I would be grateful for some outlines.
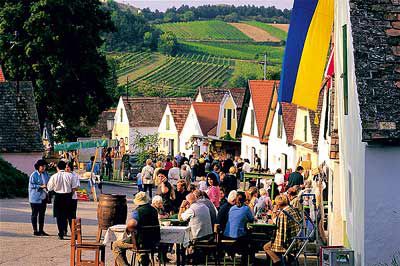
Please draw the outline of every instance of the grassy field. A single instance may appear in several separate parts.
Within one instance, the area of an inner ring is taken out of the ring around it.
[[[200,21],[186,22],[170,23],[160,24],[156,26],[165,32],[171,31],[176,35],[178,39],[187,40],[233,40],[252,41],[249,37],[231,25],[222,21],[213,20],[209,21]]]
[[[272,46],[252,44],[225,43],[213,42],[201,43],[197,42],[181,42],[181,49],[186,53],[194,53],[207,54],[217,56],[225,57],[234,59],[251,60],[258,60],[263,58],[264,53],[267,53],[268,57],[268,62],[274,64],[281,64],[281,62],[283,57],[284,47],[278,46]]]
[[[262,22],[256,21],[244,21],[242,22],[262,29],[266,31],[271,34],[271,35],[276,37],[281,40],[286,40],[287,36],[287,32],[271,25]]]

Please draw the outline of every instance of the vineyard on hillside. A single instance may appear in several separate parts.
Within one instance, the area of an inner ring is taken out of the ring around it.
[[[270,24],[265,23],[256,21],[246,21],[242,22],[262,29],[266,31],[272,35],[284,41],[287,37],[287,32],[277,27]]]
[[[164,32],[173,32],[178,39],[189,40],[220,40],[253,41],[249,37],[233,26],[226,23],[222,21],[213,20],[209,21],[198,21],[188,22],[170,23],[160,24],[156,26]]]
[[[166,96],[170,97],[179,96],[192,96],[195,92],[197,87],[209,85],[220,86],[227,81],[230,77],[236,61],[230,59],[208,55],[192,54],[181,54],[174,57],[169,57],[164,64],[152,69],[147,73],[135,79],[129,80],[128,85],[132,95],[160,96]],[[129,69],[135,70],[129,67],[131,64],[136,65],[132,58],[136,58],[147,57],[144,55],[138,55],[138,53],[126,53],[124,54],[119,54],[115,56],[119,63],[118,75],[124,75],[128,74]]]

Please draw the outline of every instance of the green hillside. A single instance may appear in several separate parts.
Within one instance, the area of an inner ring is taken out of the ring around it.
[[[156,26],[164,32],[173,32],[178,39],[187,40],[227,40],[248,41],[252,41],[249,37],[234,27],[223,21],[212,20],[210,21],[200,21],[186,22],[170,23],[160,24]]]
[[[241,23],[245,23],[262,29],[266,31],[272,35],[280,39],[281,40],[286,40],[287,36],[287,32],[285,32],[285,31],[275,27],[266,23],[261,22],[257,21],[244,21]]]

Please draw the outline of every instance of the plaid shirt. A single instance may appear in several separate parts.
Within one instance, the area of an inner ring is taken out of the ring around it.
[[[277,227],[275,238],[272,244],[271,250],[275,252],[284,253],[298,233],[300,229],[300,225],[296,223],[293,219],[288,217],[282,210],[278,215],[276,223]],[[301,218],[299,214],[296,210],[289,206],[288,206],[284,208],[285,213],[286,212],[299,222]],[[296,244],[293,249],[295,252],[299,248]]]

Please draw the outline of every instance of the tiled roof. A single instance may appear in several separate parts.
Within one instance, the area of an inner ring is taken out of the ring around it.
[[[205,136],[207,136],[210,130],[216,126],[218,122],[219,111],[220,107],[220,103],[215,103],[197,102],[193,102],[192,104],[199,122],[202,132]]]
[[[169,104],[169,106],[175,125],[179,134],[180,134],[182,130],[189,112],[190,108],[190,103],[181,103],[175,104],[177,103],[171,103],[173,104]]]
[[[2,69],[1,64],[0,67],[0,82],[6,82]]]
[[[241,111],[241,109],[243,105],[244,98],[246,90],[245,88],[216,88],[200,87],[195,97],[196,98],[200,93],[203,100],[203,102],[221,102],[223,98],[226,93],[230,92],[237,106],[237,116],[238,120],[240,119]]]
[[[297,112],[297,106],[293,104],[289,103],[282,102],[281,104],[282,110],[282,118],[286,135],[287,137],[287,143],[292,144],[293,144],[293,139],[294,135],[295,127]]]
[[[158,127],[160,123],[167,104],[191,103],[192,99],[187,97],[175,98],[147,97],[122,97],[127,113],[129,123],[131,127]]]
[[[19,87],[17,92],[17,84],[14,82],[0,82],[0,152],[8,152],[12,153],[19,152],[43,152],[43,146],[39,122],[32,85],[31,82],[19,82]]]
[[[400,98],[400,47],[399,43],[400,29],[399,0],[386,1],[366,0],[361,1],[357,0],[350,0],[350,10],[351,30],[347,31],[352,34],[354,51],[348,51],[349,55],[354,53],[354,63],[359,105],[360,109],[360,116],[362,124],[362,140],[366,142],[387,143],[400,142],[400,110],[399,106]]]
[[[100,138],[105,137],[111,139],[112,135],[112,129],[110,130],[107,129],[107,120],[114,120],[116,109],[110,109],[102,112],[99,116],[98,122],[97,123],[90,131],[90,136]]]
[[[267,122],[267,118],[268,118],[274,93],[274,90],[279,83],[279,81],[275,80],[249,80],[249,87],[254,109],[256,123],[260,140],[262,140],[262,136],[264,135],[264,129]]]

